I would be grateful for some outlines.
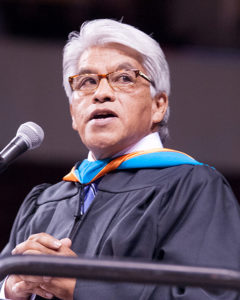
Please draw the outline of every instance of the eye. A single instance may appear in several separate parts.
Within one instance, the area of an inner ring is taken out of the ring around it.
[[[134,75],[130,73],[126,72],[122,73],[119,73],[115,74],[114,78],[113,79],[114,82],[120,84],[130,84],[135,82]]]
[[[81,82],[81,86],[92,85],[96,85],[96,83],[97,83],[95,78],[91,77],[87,77],[83,78]]]
[[[131,76],[127,75],[122,75],[121,78],[122,81],[125,82],[133,82],[133,78]]]
[[[97,85],[97,79],[93,76],[79,76],[77,79],[76,85],[76,89],[84,89],[91,88]]]

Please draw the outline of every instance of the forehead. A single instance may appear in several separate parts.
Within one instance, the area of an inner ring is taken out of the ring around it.
[[[122,66],[122,68],[134,68],[138,69],[143,70],[142,61],[143,61],[141,55],[136,51],[131,48],[118,44],[106,44],[104,45],[91,47],[84,51],[80,58],[78,62],[78,69],[80,73],[86,70],[104,73],[105,72],[110,72],[115,70]]]

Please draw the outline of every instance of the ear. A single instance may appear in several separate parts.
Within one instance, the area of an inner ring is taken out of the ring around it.
[[[153,98],[152,103],[152,126],[158,125],[162,120],[163,119],[165,114],[168,107],[168,95],[167,97],[166,93],[159,93]]]
[[[72,120],[72,128],[77,131],[77,126],[73,111],[72,104],[70,104],[70,112]]]

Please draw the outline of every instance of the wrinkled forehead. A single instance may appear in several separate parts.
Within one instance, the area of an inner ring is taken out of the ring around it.
[[[135,68],[139,69],[144,70],[143,65],[143,58],[141,54],[135,50],[131,48],[124,45],[115,43],[99,45],[89,47],[83,52],[78,61],[78,72],[81,73],[98,72],[101,70],[101,72],[109,72],[121,69],[128,69]]]

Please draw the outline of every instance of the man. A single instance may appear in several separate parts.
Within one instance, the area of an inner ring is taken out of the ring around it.
[[[42,254],[74,256],[80,255],[121,258],[126,257],[175,264],[233,268],[239,268],[240,238],[240,213],[238,204],[224,178],[215,170],[198,162],[181,152],[163,148],[162,143],[167,135],[169,80],[168,66],[159,45],[150,37],[131,26],[110,20],[96,20],[83,25],[80,32],[72,34],[64,50],[64,86],[70,101],[70,108],[73,128],[78,131],[82,141],[89,150],[88,160],[78,163],[62,182],[52,185],[45,184],[37,187],[27,196],[16,218],[8,245],[4,249],[3,254]],[[70,279],[11,275],[4,282],[2,289],[6,298],[17,299],[26,299],[35,294],[45,298],[80,299],[239,299],[239,294],[229,291],[204,290],[199,288],[135,285],[127,283],[107,283]]]

